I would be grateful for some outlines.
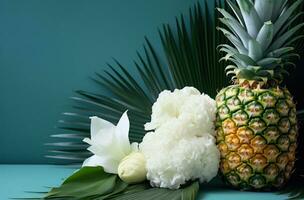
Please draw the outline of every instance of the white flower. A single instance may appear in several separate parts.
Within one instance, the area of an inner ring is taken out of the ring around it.
[[[180,90],[176,89],[172,92],[166,90],[160,93],[158,99],[154,104],[152,108],[151,122],[147,123],[145,126],[145,130],[153,130],[158,128],[167,123],[171,123],[171,121],[177,120],[181,122],[187,122],[188,126],[194,129],[198,129],[194,132],[192,131],[188,134],[193,134],[199,136],[205,133],[215,134],[214,129],[214,124],[215,119],[216,107],[215,101],[208,96],[209,95],[202,94],[196,89],[192,87],[186,87]]]
[[[120,119],[116,127],[111,123],[95,116],[90,118],[91,120],[91,139],[85,138],[83,141],[91,145],[88,150],[95,154],[84,161],[83,166],[101,166],[104,168],[105,172],[117,174],[118,170],[118,166],[121,160],[132,152],[132,150],[136,150],[138,148],[138,144],[134,142],[131,146],[128,136],[129,130],[129,120],[126,111]]]
[[[152,111],[151,122],[146,124],[146,129],[155,129],[154,132],[147,133],[143,139],[143,141],[140,145],[140,149],[146,158],[147,178],[153,187],[161,187],[165,188],[176,189],[189,180],[193,180],[198,179],[202,182],[207,182],[216,176],[218,170],[220,157],[219,152],[215,144],[215,133],[214,124],[216,109],[214,100],[206,95],[202,94],[194,88],[186,87],[181,90],[175,90],[174,92],[166,91],[162,92],[153,107]]]

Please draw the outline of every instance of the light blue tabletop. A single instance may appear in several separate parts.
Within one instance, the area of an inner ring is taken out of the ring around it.
[[[46,191],[52,186],[57,186],[68,176],[75,170],[75,168],[69,167],[60,166],[52,165],[0,165],[0,200],[4,200],[12,198],[37,197],[37,194],[28,192]],[[220,187],[221,183],[220,180],[214,180],[213,183],[206,186],[202,186],[197,200],[223,200],[252,200],[256,199],[261,200],[279,200],[288,198],[287,196],[274,194],[269,192],[241,192],[236,190],[232,190],[228,188]]]

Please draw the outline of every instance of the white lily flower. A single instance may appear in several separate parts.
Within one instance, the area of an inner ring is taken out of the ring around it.
[[[95,154],[84,161],[83,166],[102,166],[107,173],[111,173],[118,174],[118,166],[121,160],[132,152],[138,150],[138,144],[133,142],[131,146],[128,136],[129,130],[129,120],[126,112],[122,116],[116,126],[109,122],[103,119],[96,117],[90,117],[91,121],[91,139],[86,137],[83,141],[91,145],[88,150]]]

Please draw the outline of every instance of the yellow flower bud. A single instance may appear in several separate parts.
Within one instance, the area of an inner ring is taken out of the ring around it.
[[[144,155],[140,152],[133,152],[124,158],[120,163],[118,167],[118,174],[121,179],[125,182],[129,184],[138,183],[144,181],[146,178],[147,171],[146,168],[146,163]]]

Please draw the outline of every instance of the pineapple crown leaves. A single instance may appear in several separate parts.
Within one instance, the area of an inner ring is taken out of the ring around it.
[[[239,83],[245,80],[252,82],[257,81],[265,84],[269,81],[273,81],[278,84],[283,80],[284,76],[289,74],[288,69],[295,66],[294,59],[299,57],[298,53],[294,53],[294,49],[293,44],[298,40],[304,37],[302,33],[295,35],[303,28],[304,23],[295,24],[299,17],[303,15],[304,12],[296,13],[297,9],[304,0],[297,0],[293,2],[286,0],[236,0],[237,3],[227,0],[227,2],[233,12],[234,16],[225,10],[220,8],[216,9],[222,14],[223,18],[219,19],[227,28],[217,27],[217,29],[223,33],[232,44],[232,46],[225,44],[219,45],[219,51],[224,52],[226,55],[219,60],[231,61],[234,65],[229,65],[225,70],[227,75],[232,75],[232,80],[237,79]]]

